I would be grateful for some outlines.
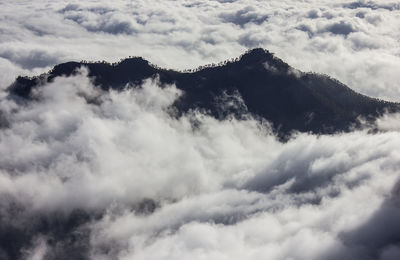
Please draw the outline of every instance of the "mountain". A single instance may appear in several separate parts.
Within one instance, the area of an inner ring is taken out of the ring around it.
[[[49,73],[36,77],[19,77],[9,88],[10,95],[16,95],[28,100],[32,89],[38,87],[45,82],[50,82],[56,77],[64,75],[73,75],[79,67],[86,66],[89,70],[89,76],[94,77],[94,84],[106,90],[111,88],[121,90],[130,82],[132,87],[141,83],[145,78],[158,77],[162,84],[176,84],[177,88],[184,91],[184,95],[176,101],[174,105],[179,113],[183,113],[191,109],[197,108],[202,109],[220,120],[232,114],[240,118],[244,112],[248,112],[257,117],[266,119],[273,124],[273,128],[280,137],[285,137],[293,131],[308,132],[319,134],[329,134],[341,131],[348,131],[359,124],[357,118],[362,117],[372,120],[386,111],[391,112],[400,111],[400,104],[378,100],[358,93],[336,80],[325,75],[301,72],[293,68],[266,50],[258,48],[249,51],[238,58],[215,65],[203,66],[196,70],[182,72],[158,68],[142,58],[136,57],[123,60],[119,63],[113,64],[102,62],[91,63],[87,62],[68,62],[55,66]]]

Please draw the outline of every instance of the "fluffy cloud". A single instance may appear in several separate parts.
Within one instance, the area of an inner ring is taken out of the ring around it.
[[[392,1],[259,1],[255,0],[177,1],[90,1],[0,1],[0,204],[0,259],[66,259],[83,257],[95,259],[261,259],[396,259],[400,258],[399,217],[399,115],[385,116],[377,120],[374,131],[364,130],[330,136],[296,135],[286,143],[279,142],[270,132],[268,124],[248,117],[241,121],[233,119],[218,121],[195,110],[178,118],[169,106],[182,94],[173,86],[160,86],[156,79],[149,79],[142,85],[120,91],[105,92],[93,86],[85,71],[71,78],[59,78],[37,90],[31,103],[12,97],[4,90],[18,75],[36,75],[61,62],[73,60],[106,60],[112,62],[131,55],[142,56],[163,67],[185,69],[238,56],[247,48],[264,47],[300,70],[326,73],[337,78],[363,94],[400,101],[399,81],[399,4]]]
[[[43,49],[37,49],[27,50],[21,47],[22,48],[5,48],[0,51],[0,57],[8,60],[18,65],[24,69],[43,68],[43,67],[47,68],[57,63],[62,60],[59,53],[50,53]]]
[[[108,1],[43,1],[19,2],[1,1],[0,50],[0,57],[12,63],[9,70],[5,68],[4,73],[8,77],[0,82],[3,88],[11,83],[18,74],[34,74],[32,70],[43,72],[56,63],[73,60],[106,60],[112,62],[131,55],[142,56],[163,67],[179,69],[186,69],[239,56],[246,48],[263,47],[275,53],[281,58],[300,70],[322,72],[337,78],[356,90],[371,96],[393,100],[400,100],[398,68],[400,64],[398,38],[400,8],[397,2],[389,1],[295,1],[291,0],[277,1],[240,0],[234,1],[207,1],[195,2],[160,0],[151,2],[141,1],[113,1],[111,5]]]
[[[400,132],[394,127],[388,127],[394,120],[387,115],[377,122],[378,128],[384,130],[373,134],[368,133],[368,129],[330,136],[296,135],[286,143],[279,142],[271,133],[267,124],[251,118],[239,121],[234,119],[219,121],[195,111],[177,118],[170,106],[182,93],[173,86],[160,86],[156,79],[146,81],[140,86],[131,87],[119,92],[115,91],[106,92],[94,87],[83,68],[80,74],[69,78],[60,78],[37,89],[32,102],[25,102],[3,94],[0,105],[3,120],[8,124],[0,129],[0,236],[1,254],[14,253],[16,257],[60,259],[83,256],[94,259],[230,259],[234,258],[249,259],[393,259],[399,256],[399,198],[398,185]]]

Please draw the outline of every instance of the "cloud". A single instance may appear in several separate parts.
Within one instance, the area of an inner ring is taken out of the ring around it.
[[[365,130],[331,136],[295,135],[287,143],[279,143],[271,133],[267,124],[248,117],[218,121],[195,110],[177,119],[170,106],[182,93],[172,85],[160,88],[157,79],[150,79],[142,85],[119,92],[105,92],[93,87],[84,70],[74,77],[57,79],[35,91],[36,101],[24,102],[9,97],[5,89],[17,75],[38,75],[58,63],[73,60],[105,60],[113,62],[128,56],[141,56],[162,67],[180,69],[192,68],[238,56],[248,48],[264,47],[299,70],[321,72],[337,78],[357,91],[376,97],[399,101],[399,11],[398,4],[390,1],[284,1],[226,0],[193,2],[177,1],[101,1],[55,2],[32,1],[24,4],[5,0],[0,3],[0,90],[0,258],[29,258],[156,259],[261,259],[397,259],[399,255],[398,240],[398,192],[399,132],[398,115],[385,115],[376,122],[376,134]],[[215,101],[224,101],[230,110],[244,109],[236,93],[226,93]]]
[[[374,1],[356,1],[358,2],[347,3],[349,4],[344,4],[344,7],[352,9],[356,9],[365,8],[374,10],[379,9],[386,9],[390,11],[398,10],[400,9],[400,5],[397,3],[391,2],[393,3],[387,2],[389,3],[377,3]]]
[[[254,31],[250,31],[252,32],[245,33],[241,35],[240,36],[238,40],[239,43],[249,48],[254,48],[262,46],[267,42],[269,42],[269,38],[268,35],[262,32]]]
[[[320,17],[318,10],[310,10],[308,13],[308,18],[315,19]]]
[[[392,114],[390,115],[386,114],[376,120],[376,125],[379,130],[386,131],[396,131],[400,130],[400,114]]]
[[[377,49],[384,44],[380,39],[376,39],[372,38],[364,33],[352,33],[349,37],[353,45],[353,48],[356,49]]]
[[[130,18],[130,17],[120,13],[110,8],[101,6],[93,7],[81,7],[75,4],[70,4],[63,8],[59,12],[63,14],[65,18],[74,22],[78,24],[83,27],[89,31],[94,32],[101,32],[113,34],[132,34],[136,32],[135,25],[135,21]]]
[[[399,183],[397,183],[389,196],[380,207],[370,218],[367,222],[353,230],[340,234],[345,243],[351,248],[351,254],[365,257],[365,259],[374,259],[378,258],[383,259],[394,259],[399,257],[400,255],[398,244],[400,241],[400,226],[394,220],[400,218],[399,189]],[[388,227],[387,223],[394,223]]]
[[[325,31],[338,35],[344,35],[346,36],[350,34],[351,33],[356,31],[351,24],[348,24],[342,21],[340,22],[331,24],[324,28]]]
[[[11,61],[19,65],[24,69],[43,68],[43,67],[47,68],[52,65],[58,63],[63,57],[58,53],[49,53],[45,50],[35,49],[31,50],[17,49],[11,49],[9,48],[7,49],[0,50],[0,57]]]
[[[253,0],[229,1],[208,1],[189,3],[178,1],[157,1],[150,4],[145,1],[122,1],[118,0],[111,3],[103,1],[90,2],[86,1],[66,3],[57,0],[47,5],[37,0],[29,4],[1,3],[2,22],[0,26],[1,41],[0,48],[3,58],[13,64],[5,74],[10,79],[1,84],[3,88],[12,83],[12,79],[20,74],[31,75],[44,72],[57,63],[75,60],[105,60],[112,62],[130,56],[141,56],[162,67],[178,69],[189,69],[239,56],[248,48],[261,47],[268,49],[282,59],[301,71],[311,71],[325,73],[338,79],[361,93],[389,100],[400,100],[400,94],[396,83],[400,81],[397,71],[400,63],[399,55],[398,34],[399,23],[397,3],[389,1],[366,1],[350,3],[346,1],[311,1],[301,2],[288,0],[261,2]]]
[[[60,77],[36,90],[33,101],[21,102],[3,94],[0,104],[0,110],[9,125],[0,129],[0,235],[0,241],[12,241],[14,246],[4,242],[0,243],[2,254],[59,259],[69,256],[97,259],[186,259],[190,257],[200,259],[259,259],[263,257],[270,259],[369,259],[388,259],[397,255],[398,184],[399,158],[398,150],[400,133],[387,115],[376,122],[384,130],[370,135],[368,129],[328,136],[297,134],[285,143],[281,143],[272,135],[268,124],[254,119],[249,115],[241,120],[230,118],[220,121],[194,110],[177,118],[170,106],[182,93],[172,85],[160,86],[157,79],[149,79],[140,86],[132,86],[121,91],[104,91],[93,86],[84,68],[74,77]],[[216,101],[240,107],[240,98],[234,93],[226,93]],[[390,232],[383,230],[387,226],[391,226]]]
[[[249,7],[233,12],[228,12],[220,14],[221,19],[225,22],[229,22],[243,27],[244,26],[248,23],[262,24],[264,22],[268,20],[268,16],[257,13],[255,9],[251,7]]]

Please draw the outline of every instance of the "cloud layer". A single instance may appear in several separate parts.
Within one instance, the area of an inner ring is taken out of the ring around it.
[[[391,260],[400,258],[399,191],[400,132],[399,115],[386,115],[378,119],[374,128],[329,136],[298,134],[285,143],[279,142],[270,131],[268,122],[261,122],[249,116],[240,121],[233,118],[219,121],[194,110],[178,118],[170,106],[182,93],[173,86],[161,86],[156,79],[149,79],[141,85],[118,91],[105,92],[93,86],[84,68],[75,77],[62,77],[37,89],[31,102],[9,96],[5,89],[18,75],[38,75],[56,64],[72,60],[106,60],[112,62],[128,56],[142,56],[153,63],[167,68],[186,69],[239,56],[248,48],[261,47],[268,49],[297,69],[325,73],[337,78],[363,94],[400,102],[399,74],[400,60],[400,5],[394,1],[362,1],[224,0],[190,1],[183,0],[129,1],[14,1],[0,0],[0,199],[0,259],[8,259],[309,259],[372,259]]]
[[[154,63],[167,68],[186,69],[239,56],[246,48],[263,47],[275,53],[281,58],[300,70],[321,72],[337,78],[363,94],[396,101],[400,100],[399,82],[400,50],[399,44],[400,10],[398,3],[394,1],[295,1],[291,0],[275,1],[242,0],[232,1],[177,1],[161,0],[149,2],[144,0],[134,1],[67,1],[4,1],[0,2],[0,36],[0,67],[3,72],[0,83],[4,87],[9,85],[18,74],[33,75],[47,70],[57,63],[73,60],[106,60],[112,62],[131,55],[144,57]]]
[[[160,86],[156,79],[149,79],[141,85],[118,92],[114,91],[106,92],[94,87],[83,68],[78,76],[67,78],[59,78],[34,92],[34,101],[27,102],[3,95],[0,104],[3,126],[0,131],[0,235],[1,247],[0,256],[12,251],[6,241],[11,241],[22,248],[20,256],[30,259],[59,259],[82,256],[92,259],[261,259],[396,259],[400,256],[399,195],[398,181],[400,133],[388,115],[376,123],[381,131],[371,135],[367,130],[329,136],[298,134],[285,143],[279,142],[271,133],[267,124],[250,118],[240,121],[233,119],[219,121],[195,111],[177,118],[169,106],[182,94],[173,86]]]

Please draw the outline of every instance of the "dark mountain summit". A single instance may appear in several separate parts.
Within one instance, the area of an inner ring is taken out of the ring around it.
[[[161,82],[167,84],[175,83],[178,89],[184,90],[184,94],[174,105],[180,113],[196,108],[203,109],[215,117],[221,119],[230,114],[240,117],[244,110],[258,117],[264,118],[273,123],[274,128],[281,137],[286,135],[294,130],[322,134],[327,134],[339,131],[348,131],[352,127],[358,124],[357,118],[361,116],[371,120],[386,111],[392,112],[400,110],[400,104],[377,100],[357,93],[338,81],[325,75],[297,71],[264,49],[252,49],[237,59],[210,66],[203,66],[193,71],[181,72],[159,68],[140,58],[128,58],[116,64],[105,63],[71,62],[58,65],[47,74],[32,78],[18,77],[16,81],[9,89],[10,93],[28,99],[32,88],[39,87],[43,81],[51,82],[57,76],[74,74],[79,67],[86,66],[89,70],[89,76],[94,77],[95,84],[104,89],[121,89],[129,83],[139,84],[145,79],[158,76]]]

